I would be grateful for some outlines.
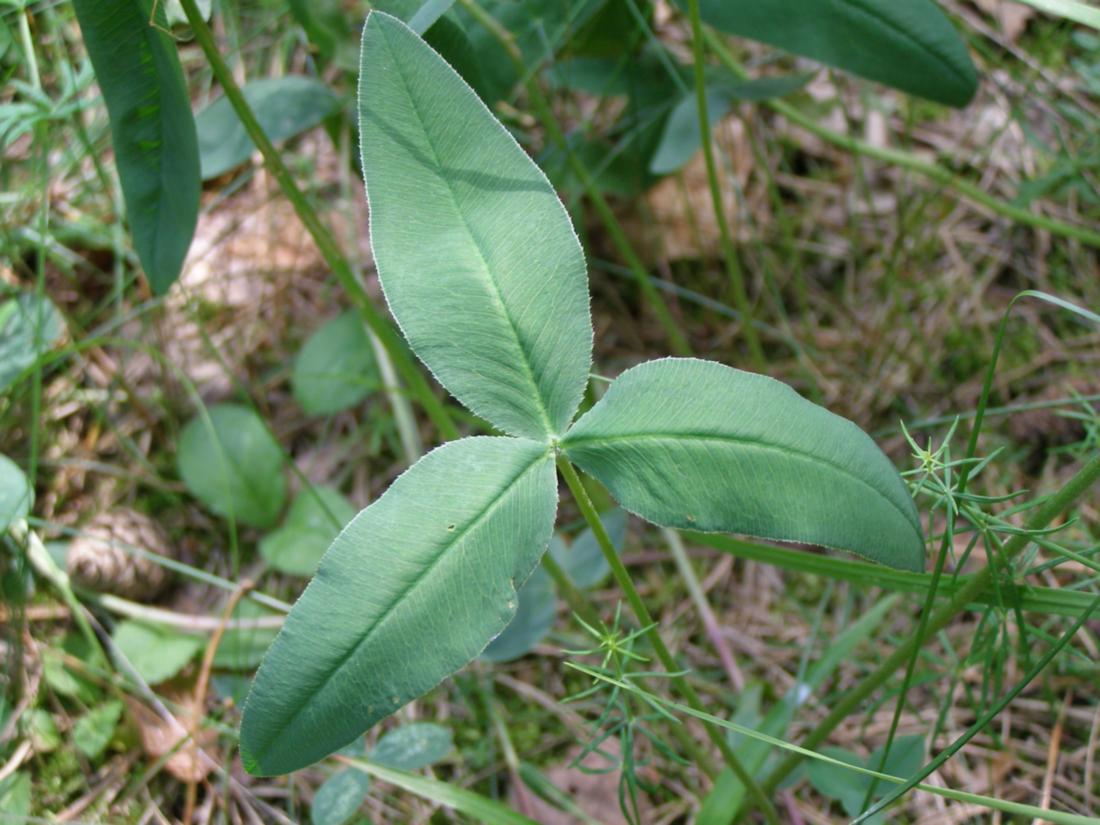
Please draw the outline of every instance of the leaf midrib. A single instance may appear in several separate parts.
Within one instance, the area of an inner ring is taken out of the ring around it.
[[[455,213],[460,220],[481,262],[486,281],[491,290],[494,303],[498,306],[517,349],[520,353],[524,376],[529,383],[544,430],[545,435],[553,437],[556,433],[540,388],[535,378],[528,351],[524,347],[480,243],[459,205],[457,197],[451,182],[445,175],[436,173],[447,189]],[[381,33],[421,129],[437,169],[442,170],[443,166],[436,147],[410,86],[400,60],[383,27]]]
[[[456,530],[449,543],[442,546],[436,556],[394,599],[384,613],[375,620],[329,672],[321,684],[301,701],[289,716],[253,755],[257,761],[293,726],[307,706],[320,694],[325,691],[332,682],[356,657],[359,651],[379,628],[383,626],[396,610],[449,553],[451,549],[458,545],[492,513],[500,503],[528,472],[546,458],[546,453],[539,453],[532,461],[521,469],[506,483],[495,497],[460,530]]]
[[[913,527],[919,538],[923,539],[919,526],[903,508],[876,487],[846,467],[806,451],[754,438],[708,433],[651,431],[642,433],[601,436],[581,436],[574,438],[567,437],[561,444],[567,453],[571,447],[583,445],[598,445],[604,443],[639,441],[669,441],[679,443],[695,443],[714,442],[727,446],[732,444],[779,453],[830,468],[865,487],[885,501],[902,516],[906,523]]]

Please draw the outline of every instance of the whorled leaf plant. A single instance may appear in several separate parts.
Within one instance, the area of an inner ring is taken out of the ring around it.
[[[413,466],[339,534],[263,660],[245,706],[240,740],[244,764],[252,774],[280,774],[302,768],[338,749],[472,660],[506,627],[517,609],[516,595],[550,543],[557,505],[555,462],[563,456],[606,485],[625,509],[661,526],[737,533],[844,549],[892,566],[918,571],[923,565],[924,544],[917,511],[896,469],[861,430],[770,378],[695,359],[662,359],[622,373],[595,407],[574,422],[591,366],[592,337],[585,259],[566,212],[545,176],[452,68],[399,19],[374,11],[364,25],[359,100],[362,160],[370,204],[372,244],[386,301],[414,351],[453,396],[508,435],[466,438],[438,447]]]

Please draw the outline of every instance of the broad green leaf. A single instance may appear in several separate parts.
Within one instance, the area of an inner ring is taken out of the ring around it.
[[[349,310],[324,324],[312,334],[295,358],[291,379],[292,390],[296,399],[306,413],[312,415],[330,415],[356,405],[381,385],[379,369],[371,343],[358,312]]]
[[[177,457],[180,474],[188,489],[215,513],[255,527],[269,527],[275,522],[283,508],[286,496],[283,453],[256,413],[247,407],[233,404],[222,404],[208,408],[209,424],[203,415],[198,415],[186,425],[181,435]]]
[[[33,501],[33,493],[21,468],[4,455],[0,453],[0,534],[4,533],[11,524],[25,518],[30,511]]]
[[[552,543],[551,550],[556,560],[576,586],[583,588],[590,588],[601,584],[610,573],[610,567],[591,528],[586,528],[574,541],[571,546],[567,546],[560,540]],[[615,508],[601,515],[601,519],[616,551],[620,552],[625,540],[627,521],[627,513],[620,508]]]
[[[41,299],[34,293],[23,292],[0,303],[0,394],[12,385],[26,369],[34,364],[35,360],[50,349],[62,335],[65,329],[64,320],[54,304],[46,296]]]
[[[117,626],[111,636],[115,644],[145,682],[154,685],[171,678],[180,672],[203,647],[203,639],[199,636],[177,632],[162,627],[150,625],[135,621],[124,621]]]
[[[924,544],[916,507],[896,469],[865,433],[852,423],[804,399],[787,386],[770,378],[701,360],[672,358],[649,362],[621,374],[598,404],[577,422],[562,443],[569,458],[606,486],[624,508],[662,526],[711,532],[729,532],[848,550],[890,566],[917,571],[923,568]]]
[[[110,700],[92,709],[78,719],[73,729],[73,743],[78,750],[90,759],[96,759],[103,753],[113,736],[123,710],[123,702],[116,700]]]
[[[340,108],[339,98],[321,81],[309,77],[290,75],[281,77],[259,79],[246,84],[242,91],[267,137],[275,143],[292,138],[316,126]],[[227,98],[221,97],[200,111],[195,117],[203,181],[219,176],[247,161],[256,149]]]
[[[554,460],[546,445],[524,439],[477,437],[449,443],[424,456],[343,530],[324,557],[319,570],[295,606],[261,666],[245,706],[241,735],[242,759],[250,773],[270,775],[297,770],[329,754],[472,660],[505,628],[517,609],[516,589],[527,579],[549,541],[556,507]]]
[[[372,761],[391,768],[408,771],[415,771],[439,762],[446,758],[453,750],[453,735],[449,728],[433,723],[410,723],[397,728],[386,733],[371,750],[368,758]]]
[[[294,499],[282,526],[262,539],[259,548],[262,555],[274,569],[293,575],[308,576],[315,571],[321,558],[338,533],[355,515],[355,509],[336,489],[318,485],[311,490],[304,490]]]
[[[910,93],[953,106],[966,106],[977,89],[977,73],[963,42],[938,5],[929,0],[701,0],[700,9],[703,21],[722,31],[766,43]],[[686,0],[677,0],[682,7]]]
[[[178,277],[196,227],[201,186],[198,145],[189,97],[174,43],[164,32],[164,8],[158,10],[159,21],[152,23],[152,0],[74,0],[76,15],[109,114],[114,152],[136,250],[154,293],[164,294]]]
[[[546,178],[467,85],[429,46],[396,18],[373,11],[364,29],[359,103],[363,168],[371,207],[372,242],[382,286],[392,312],[413,349],[446,388],[474,412],[509,433],[543,440],[560,433],[572,420],[587,381],[592,341],[585,266],[581,248],[562,204]]]
[[[491,641],[482,654],[482,658],[492,662],[501,663],[520,658],[530,652],[551,630],[556,616],[556,601],[553,586],[548,574],[541,567],[536,569],[518,593],[518,609],[515,616],[501,634]]]
[[[343,825],[354,816],[366,798],[370,787],[370,776],[354,768],[346,768],[330,776],[318,789],[314,797],[310,813],[310,817],[313,825]]]

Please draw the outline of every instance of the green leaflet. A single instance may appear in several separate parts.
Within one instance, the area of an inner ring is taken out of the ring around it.
[[[198,214],[200,188],[199,159],[196,131],[184,78],[173,41],[151,22],[151,0],[73,0],[79,24],[109,114],[115,157],[136,250],[154,293],[164,294],[178,277],[193,236]]]
[[[779,381],[709,362],[692,359],[662,359],[627,370],[612,385],[602,400],[573,427],[561,444],[569,458],[608,487],[624,508],[662,526],[713,532],[734,532],[783,541],[804,542],[853,552],[894,567],[918,571],[923,568],[924,544],[917,511],[898,472],[863,431],[851,423],[807,401]]]
[[[584,256],[566,212],[546,178],[467,85],[431,48],[396,18],[373,11],[364,27],[359,104],[363,168],[371,207],[371,237],[379,274],[389,306],[414,351],[446,388],[474,412],[510,434],[545,439],[561,432],[573,418],[586,383],[591,357],[592,336]]]
[[[289,75],[280,77],[258,79],[245,85],[242,91],[267,137],[275,143],[294,137],[316,126],[340,108],[340,100],[323,82],[309,77]],[[256,149],[228,99],[221,96],[197,114],[195,121],[199,143],[201,174],[203,181],[215,178],[246,162]]]
[[[291,377],[292,390],[296,399],[308,415],[330,415],[356,405],[383,384],[371,342],[358,311],[351,309],[328,321],[313,333],[296,356]]]
[[[236,404],[218,404],[207,409],[208,418],[199,414],[183,428],[178,446],[177,463],[180,475],[188,489],[215,513],[249,525],[266,528],[275,524],[285,503],[286,489],[283,473],[285,462],[283,452],[255,410]]]
[[[241,751],[246,769],[255,774],[279,774],[303,767],[350,742],[367,728],[431,688],[475,657],[509,622],[516,609],[516,590],[526,580],[549,542],[557,503],[553,458],[546,445],[522,439],[479,437],[448,443],[425,456],[347,526],[327,552],[313,580],[295,606],[265,658],[246,702],[241,731]]]
[[[959,107],[964,106],[972,99],[977,87],[977,73],[962,40],[938,6],[930,0],[699,0],[702,21],[722,31],[763,42],[928,99]],[[676,0],[684,8],[687,0]]]
[[[19,292],[0,303],[0,393],[7,391],[29,367],[49,351],[65,332],[65,321],[58,309],[48,297],[38,295],[32,292]]]

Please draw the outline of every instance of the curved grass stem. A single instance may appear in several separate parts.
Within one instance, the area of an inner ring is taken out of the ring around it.
[[[696,691],[682,674],[682,669],[664,642],[648,609],[634,585],[627,569],[617,552],[575,468],[565,457],[559,457],[558,467],[613,573],[614,577],[640,625],[649,628],[644,634],[668,674],[673,687],[687,702],[690,707],[699,712],[705,711]],[[776,809],[760,785],[741,763],[723,734],[715,729],[707,727],[708,736],[721,753],[727,765],[742,783],[769,823],[776,825],[780,822]],[[689,737],[686,742],[697,764],[713,778],[713,768],[706,770],[709,761],[700,751],[696,742]],[[673,730],[683,730],[679,725]]]
[[[743,274],[733,242],[723,202],[712,140],[707,100],[704,58],[704,40],[698,0],[689,0],[688,7],[692,30],[692,41],[694,68],[694,86],[698,119],[714,216],[718,226],[724,260],[736,307],[742,317],[742,331],[754,365],[758,371],[764,372],[766,368],[765,356],[753,322],[752,310],[746,291]]]
[[[874,670],[843,696],[820,723],[811,731],[802,744],[804,748],[813,749],[818,745],[916,653],[923,639],[936,634],[950,623],[957,614],[964,610],[989,587],[994,571],[993,567],[986,567],[973,576],[964,587],[957,591],[950,601],[930,617],[923,633],[915,633],[904,643],[900,645]],[[1003,557],[1006,562],[1016,557],[1030,544],[1033,533],[1044,529],[1057,517],[1100,480],[1100,453],[1096,453],[1059,491],[1048,498],[1036,511],[1024,531],[1013,536],[1004,546]],[[798,754],[789,754],[763,782],[764,791],[772,792],[803,758]]]

